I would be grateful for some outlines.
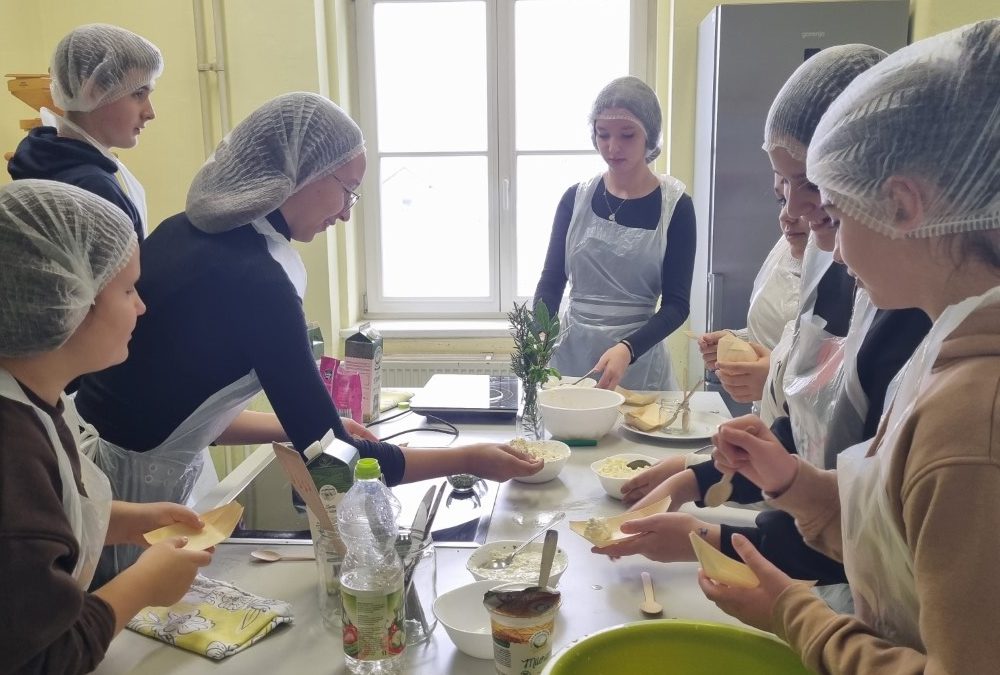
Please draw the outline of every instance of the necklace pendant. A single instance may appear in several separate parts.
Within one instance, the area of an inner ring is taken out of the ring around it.
[[[609,216],[608,220],[615,223],[616,217],[615,213],[611,213]]]

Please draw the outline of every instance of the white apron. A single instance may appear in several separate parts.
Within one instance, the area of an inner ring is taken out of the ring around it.
[[[801,281],[801,263],[792,256],[790,247],[782,235],[768,255],[755,278],[751,294],[747,318],[747,330],[749,340],[761,344],[770,350],[774,349],[779,342],[787,322],[795,320],[799,307],[799,296]]]
[[[123,188],[132,202],[139,214],[144,237],[148,232],[148,222],[146,198],[144,188],[138,180],[128,169],[124,163],[105,146],[95,139],[80,127],[64,117],[58,115],[52,111],[43,107],[40,111],[43,122],[46,126],[54,126],[61,135],[78,139],[88,143],[97,149],[106,157],[116,164]]]
[[[108,479],[83,453],[79,453],[81,480],[87,495],[80,494],[72,470],[67,449],[63,446],[52,419],[48,414],[30,401],[12,375],[0,368],[0,396],[31,407],[41,422],[56,454],[60,480],[62,484],[62,506],[79,546],[79,555],[72,575],[81,589],[87,589],[94,575],[103,549],[110,520],[112,495]],[[72,402],[64,394],[61,398],[64,406],[64,420],[75,437],[76,412]]]
[[[887,494],[886,481],[900,433],[925,389],[930,374],[945,339],[976,309],[1000,302],[1000,286],[980,296],[967,299],[946,309],[934,323],[930,331],[889,387],[885,432],[876,454],[866,457],[871,441],[854,446],[839,455],[837,467],[838,486],[840,495],[845,568],[851,584],[858,617],[891,642],[922,651],[924,647],[919,631],[920,608],[914,575],[912,554],[900,530],[892,503],[894,496]]]
[[[625,227],[595,215],[590,203],[601,180],[600,175],[578,186],[566,243],[566,274],[570,285],[569,296],[560,317],[560,338],[551,362],[552,366],[567,375],[582,376],[594,366],[605,351],[644,325],[653,315],[662,292],[661,283],[663,261],[667,244],[667,231],[676,203],[683,194],[684,184],[669,176],[660,176],[662,203],[660,222],[655,230]],[[635,390],[672,391],[676,389],[665,339],[628,366],[620,386]]]
[[[833,263],[832,253],[808,248],[803,266],[802,305],[783,377],[783,386],[793,435],[798,453],[811,464],[818,467],[824,467],[828,434],[833,410],[843,388],[848,339],[833,335],[825,330],[826,321],[814,313],[818,286],[823,276]],[[850,330],[867,329],[876,309],[856,294]],[[862,411],[844,408],[840,416],[854,427],[859,419],[863,425],[864,415]]]
[[[134,452],[99,438],[94,444],[94,461],[111,479],[115,498],[123,501],[147,503],[161,501],[190,504],[198,497],[192,493],[206,463],[211,461],[207,447],[218,438],[262,389],[255,371],[250,372],[208,398],[193,412],[158,446],[146,452]],[[287,240],[276,231],[264,217],[252,223],[253,228],[266,238],[268,250],[274,260],[281,265],[301,298],[305,291],[305,268],[298,253]],[[101,565],[101,581],[106,580],[132,564],[141,552],[139,546],[123,545],[114,547],[114,555],[106,554]]]

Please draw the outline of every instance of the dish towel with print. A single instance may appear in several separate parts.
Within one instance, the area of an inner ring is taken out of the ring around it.
[[[240,589],[228,583],[198,575],[187,593],[181,601],[170,607],[148,607],[140,611],[128,624],[128,628],[141,634],[216,660],[220,660],[244,650],[271,633],[278,625],[293,622],[291,607],[287,602],[263,598]]]

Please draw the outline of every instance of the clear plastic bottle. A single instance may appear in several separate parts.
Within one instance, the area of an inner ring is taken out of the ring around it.
[[[398,532],[397,519],[401,509],[399,501],[379,479],[381,471],[376,459],[365,458],[358,461],[355,468],[355,483],[341,501],[337,514],[338,525],[347,550],[341,571],[340,583],[345,661],[349,671],[356,674],[395,673],[400,672],[406,643],[403,577],[403,565],[395,547]]]

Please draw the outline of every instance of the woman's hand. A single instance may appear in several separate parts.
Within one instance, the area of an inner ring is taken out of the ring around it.
[[[743,535],[735,534],[732,539],[734,549],[760,580],[760,585],[752,589],[727,586],[709,579],[702,570],[699,570],[699,584],[707,598],[713,602],[723,611],[749,625],[768,632],[774,632],[773,612],[776,601],[784,590],[798,582],[789,577],[763,557],[760,553]]]
[[[749,403],[762,400],[770,365],[770,350],[763,346],[756,343],[749,343],[759,357],[755,363],[735,362],[716,362],[718,377],[724,388],[738,403]]]
[[[686,513],[662,513],[622,523],[621,529],[624,534],[636,534],[640,535],[602,548],[592,547],[592,552],[609,556],[614,558],[638,554],[655,561],[664,562],[687,562],[696,560],[688,533],[702,528],[709,529],[717,542],[721,526],[705,523]]]
[[[795,457],[789,454],[766,425],[757,416],[747,415],[722,424],[713,438],[715,449],[713,456],[716,466],[720,471],[739,472],[765,492],[773,494],[781,494],[792,484],[798,469],[798,463]]]
[[[541,470],[544,465],[544,461],[506,444],[480,443],[467,446],[463,449],[467,455],[466,460],[469,468],[468,472],[485,479],[500,481],[505,481],[511,478],[532,475]]]
[[[362,424],[357,422],[352,419],[344,417],[341,420],[347,432],[356,438],[365,440],[378,442],[378,438],[366,427]]]
[[[608,389],[614,389],[622,379],[631,361],[631,353],[628,347],[620,342],[605,351],[593,369],[602,373],[600,380],[597,384],[597,388]]]
[[[699,500],[701,496],[698,483],[693,471],[685,469],[680,471],[654,487],[642,498],[630,506],[629,511],[634,511],[648,506],[670,496],[671,500],[668,511],[676,511],[686,503]]]
[[[724,330],[706,333],[700,336],[697,341],[699,350],[703,359],[706,368],[710,370],[715,370],[717,366],[717,353],[719,340],[725,335],[732,331]]]
[[[145,596],[144,601],[140,606],[169,606],[181,600],[190,587],[200,567],[208,565],[213,557],[211,551],[199,551],[187,550],[183,548],[188,541],[186,537],[175,537],[159,542],[142,553],[134,565],[121,573],[120,578],[127,579],[132,591],[136,594]]]
[[[628,480],[622,485],[623,503],[628,506],[638,501],[647,495],[655,488],[672,476],[684,470],[685,455],[672,455],[665,458]]]
[[[183,524],[199,530],[204,527],[204,523],[196,512],[185,506],[168,502],[144,503],[136,503],[113,501],[109,525],[105,541],[105,545],[122,544],[132,544],[144,547],[150,546],[142,535],[158,528],[175,524]]]

